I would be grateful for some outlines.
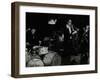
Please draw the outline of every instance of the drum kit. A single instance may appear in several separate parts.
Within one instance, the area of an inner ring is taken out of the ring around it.
[[[26,51],[26,67],[33,67],[46,66],[54,66],[61,65],[61,56],[57,54],[59,53],[52,51],[48,50],[48,47],[40,46],[34,46],[33,49],[33,54],[30,54],[30,52]]]

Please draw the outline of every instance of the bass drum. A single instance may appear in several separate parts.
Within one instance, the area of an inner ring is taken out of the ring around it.
[[[54,66],[61,65],[61,56],[59,55],[55,52],[49,51],[48,54],[45,55],[43,59],[44,65],[47,66]]]
[[[44,66],[44,65],[41,59],[33,59],[29,61],[27,65],[27,67],[37,67]]]

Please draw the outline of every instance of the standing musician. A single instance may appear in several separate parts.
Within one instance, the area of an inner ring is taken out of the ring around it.
[[[78,53],[78,33],[79,29],[75,27],[74,26],[71,19],[69,19],[66,25],[66,30],[68,33],[67,34],[69,35],[67,39],[67,45],[69,46],[68,49],[69,49],[68,53],[73,54],[74,54],[74,55]],[[66,36],[67,38],[67,35]]]

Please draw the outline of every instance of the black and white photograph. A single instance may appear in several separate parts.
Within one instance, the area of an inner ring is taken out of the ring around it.
[[[26,61],[26,67],[30,67],[51,66],[75,65],[78,65],[89,64],[90,58],[89,53],[90,55],[89,46],[90,40],[89,36],[90,32],[90,16],[88,15],[64,14],[60,14],[38,13],[26,12],[26,47],[25,51]]]

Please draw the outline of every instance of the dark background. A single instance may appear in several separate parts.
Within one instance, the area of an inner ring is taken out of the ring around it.
[[[65,27],[68,20],[71,19],[75,27],[82,28],[87,26],[85,25],[89,25],[89,16],[87,15],[76,15],[62,14],[49,14],[45,13],[47,14],[43,13],[28,13],[27,11],[26,16],[26,28],[31,27],[31,28],[35,28],[44,35],[46,33],[47,34],[51,32],[49,31],[61,30],[65,30]],[[57,24],[53,26],[54,25],[49,25],[48,22],[50,19],[57,19]]]

